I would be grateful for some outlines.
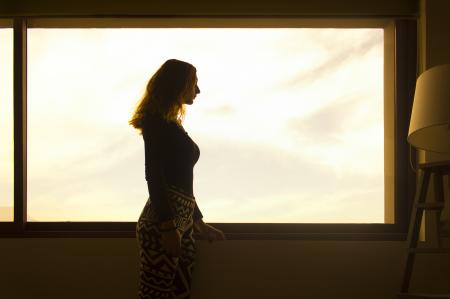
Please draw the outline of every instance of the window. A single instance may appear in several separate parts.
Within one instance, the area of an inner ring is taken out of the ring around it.
[[[72,230],[76,236],[86,233],[115,236],[118,231],[134,236],[134,223],[147,198],[144,176],[143,141],[127,122],[151,75],[167,58],[177,58],[191,62],[197,67],[201,93],[188,111],[185,128],[201,148],[202,154],[195,171],[196,196],[207,221],[214,222],[228,233],[238,233],[240,238],[255,233],[263,236],[298,233],[379,233],[403,233],[406,226],[406,210],[411,174],[406,163],[408,146],[402,135],[408,120],[412,67],[414,54],[408,46],[415,43],[404,36],[415,36],[415,25],[383,20],[254,19],[242,21],[230,19],[215,20],[139,19],[29,19],[26,46],[15,50],[27,53],[27,95],[24,99],[27,109],[22,122],[28,129],[16,138],[25,137],[26,164],[17,170],[27,177],[23,195],[16,195],[16,203],[23,199],[27,216],[24,231],[65,235]]]
[[[157,28],[133,29],[28,29],[28,221],[136,221],[147,197],[147,191],[143,177],[143,141],[126,123],[149,78],[167,58],[177,58],[191,62],[198,68],[199,84],[202,92],[188,112],[185,127],[200,146],[202,154],[195,170],[195,183],[196,196],[206,220],[213,222],[294,223],[384,223],[383,114],[383,67],[384,33],[382,28]]]
[[[13,209],[13,123],[13,61],[13,32],[12,28],[7,28],[3,27],[0,21],[0,221],[13,221],[14,212]]]

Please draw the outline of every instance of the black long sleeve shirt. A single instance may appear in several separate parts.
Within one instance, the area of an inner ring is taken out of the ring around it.
[[[189,195],[193,196],[193,168],[199,158],[200,152],[198,147],[181,126],[173,122],[169,122],[157,116],[151,116],[142,130],[145,149],[145,176],[151,200],[158,215],[161,222],[173,219],[174,215],[170,208],[165,189],[166,186],[171,185],[183,190]],[[193,216],[194,221],[203,218],[202,214],[196,204]]]

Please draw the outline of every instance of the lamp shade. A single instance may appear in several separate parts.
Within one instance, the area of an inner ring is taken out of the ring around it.
[[[421,74],[417,81],[407,141],[414,147],[425,150],[443,153],[450,153],[450,64],[446,64],[431,68]]]

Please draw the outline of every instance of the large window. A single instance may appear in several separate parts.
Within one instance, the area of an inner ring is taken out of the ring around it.
[[[13,221],[13,133],[13,49],[13,32],[12,28],[2,28],[0,21],[0,221]]]
[[[214,28],[44,29],[28,29],[28,221],[136,221],[148,196],[144,178],[143,140],[127,122],[150,77],[166,59],[177,58],[191,62],[197,67],[201,93],[187,112],[185,128],[201,148],[201,158],[195,169],[194,191],[206,220],[211,222],[234,223],[384,223],[385,197],[384,192],[384,28]]]
[[[414,176],[408,165],[409,152],[406,137],[415,79],[415,21],[397,21],[385,19],[245,18],[118,18],[94,18],[15,18],[13,28],[0,22],[1,95],[0,108],[0,180],[1,234],[40,236],[134,236],[135,222],[148,197],[144,173],[143,137],[127,123],[151,76],[166,59],[176,58],[190,62],[197,67],[201,92],[188,109],[184,127],[201,148],[201,157],[195,168],[194,191],[205,220],[224,230],[230,238],[318,238],[334,236],[338,238],[403,238],[407,224],[408,199],[413,195]],[[14,207],[17,216],[11,224]]]

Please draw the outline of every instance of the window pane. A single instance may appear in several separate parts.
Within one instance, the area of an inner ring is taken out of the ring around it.
[[[135,221],[148,197],[144,176],[143,140],[127,123],[150,77],[166,59],[173,58],[189,61],[197,67],[201,93],[188,110],[184,127],[201,148],[201,157],[195,169],[195,195],[206,220],[213,222],[332,222],[357,223],[384,222],[383,115],[383,29],[30,29],[28,49],[28,133],[29,217],[36,221]]]
[[[14,212],[13,207],[14,200],[13,195],[13,30],[10,28],[0,28],[0,221],[13,221]]]

